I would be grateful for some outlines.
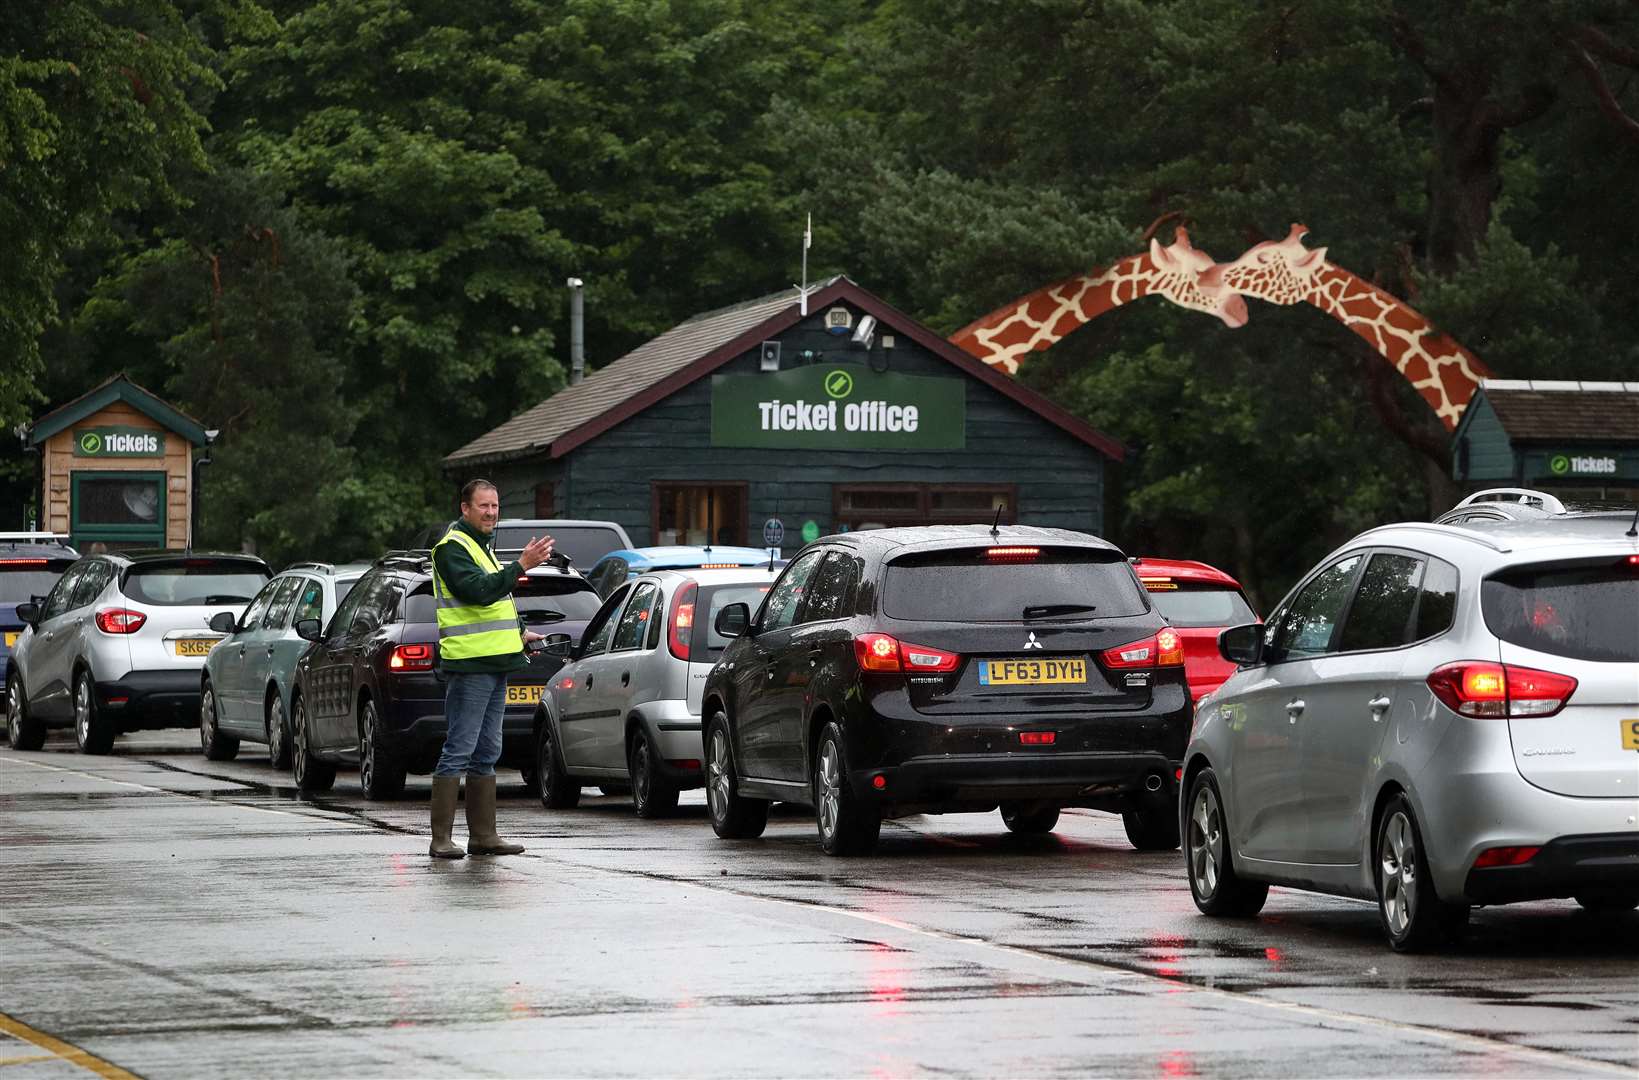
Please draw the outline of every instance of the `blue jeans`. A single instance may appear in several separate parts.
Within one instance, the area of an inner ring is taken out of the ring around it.
[[[447,734],[434,776],[493,776],[502,750],[502,727],[507,681],[507,673],[452,673],[447,676],[446,709]]]

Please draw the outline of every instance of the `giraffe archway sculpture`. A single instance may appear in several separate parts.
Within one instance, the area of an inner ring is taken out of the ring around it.
[[[1161,295],[1181,306],[1213,315],[1233,329],[1248,322],[1247,296],[1284,306],[1305,302],[1322,309],[1372,346],[1425,400],[1448,431],[1454,429],[1480,381],[1491,373],[1478,358],[1397,298],[1325,259],[1326,248],[1307,250],[1302,242],[1308,228],[1294,223],[1286,239],[1257,244],[1231,263],[1219,263],[1190,244],[1185,228],[1178,228],[1174,243],[1164,247],[1152,238],[1149,251],[1044,287],[986,315],[951,336],[951,342],[987,364],[1013,375],[1030,352],[1046,349],[1103,313],[1147,295]]]

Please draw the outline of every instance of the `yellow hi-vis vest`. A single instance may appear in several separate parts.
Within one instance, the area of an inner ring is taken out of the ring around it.
[[[452,527],[434,548],[433,579],[439,640],[440,657],[446,660],[465,660],[520,653],[524,648],[518,613],[510,594],[488,605],[470,605],[453,597],[438,573],[436,559],[437,547],[453,541],[463,546],[481,568],[493,573],[502,569],[489,550],[456,527]]]

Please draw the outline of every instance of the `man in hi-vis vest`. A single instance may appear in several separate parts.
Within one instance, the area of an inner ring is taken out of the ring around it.
[[[489,548],[499,513],[498,491],[489,481],[472,480],[461,489],[461,516],[433,548],[433,571],[441,666],[447,677],[446,708],[447,735],[433,778],[430,856],[455,859],[467,854],[520,854],[525,848],[502,839],[496,831],[496,780],[494,767],[502,751],[502,722],[508,673],[526,666],[525,643],[543,636],[525,630],[510,595],[520,574],[548,559],[553,549],[552,537],[532,538],[516,561],[501,567]],[[451,840],[463,774],[466,778],[467,851]]]

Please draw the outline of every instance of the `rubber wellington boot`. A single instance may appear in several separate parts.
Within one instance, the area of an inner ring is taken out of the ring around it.
[[[507,841],[498,836],[496,829],[496,778],[493,774],[488,776],[468,776],[466,792],[466,815],[469,837],[467,852],[473,855],[510,855],[524,852],[525,847]]]
[[[458,797],[460,792],[461,778],[457,776],[446,777],[434,776],[431,800],[431,842],[428,855],[436,858],[459,859],[465,856],[463,849],[451,840]]]

